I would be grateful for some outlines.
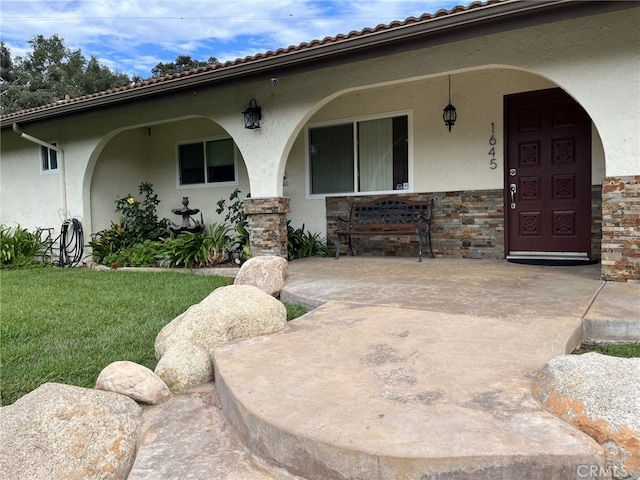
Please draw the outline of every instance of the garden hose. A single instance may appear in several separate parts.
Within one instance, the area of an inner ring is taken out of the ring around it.
[[[57,242],[59,246],[59,252],[57,264],[62,267],[67,266],[74,267],[79,264],[82,258],[84,250],[84,236],[81,222],[77,219],[71,219],[64,222],[61,227],[61,234],[54,240],[50,242],[48,247],[45,252],[45,256],[49,255],[53,263],[57,263],[53,261],[53,248]]]

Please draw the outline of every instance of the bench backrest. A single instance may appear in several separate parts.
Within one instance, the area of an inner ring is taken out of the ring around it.
[[[395,196],[390,196],[372,200],[355,202],[351,206],[349,223],[352,230],[363,229],[373,227],[393,230],[414,228],[421,223],[430,223],[432,211],[433,199],[427,200],[416,200]]]

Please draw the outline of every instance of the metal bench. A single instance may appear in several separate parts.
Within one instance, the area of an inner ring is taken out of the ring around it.
[[[352,237],[357,236],[369,236],[380,235],[384,236],[407,235],[417,235],[419,244],[418,261],[422,262],[422,252],[425,239],[428,243],[431,258],[434,258],[431,237],[431,220],[434,200],[416,200],[395,196],[388,196],[372,200],[353,202],[350,209],[349,219],[335,217],[338,223],[336,258],[338,260],[342,241],[346,241],[349,248],[349,253],[353,256]]]

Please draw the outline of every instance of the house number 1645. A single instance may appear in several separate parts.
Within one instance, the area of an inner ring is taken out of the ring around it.
[[[496,130],[495,129],[493,121],[491,124],[491,128],[492,132],[489,141],[490,149],[488,153],[488,154],[490,158],[490,167],[491,169],[495,169],[497,168],[497,164],[495,156],[495,146],[497,142],[497,141],[494,134]]]

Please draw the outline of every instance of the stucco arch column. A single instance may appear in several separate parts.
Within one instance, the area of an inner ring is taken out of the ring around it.
[[[290,210],[290,199],[283,196],[283,185],[284,169],[290,148],[308,113],[308,107],[297,105],[282,98],[267,95],[265,103],[258,103],[262,109],[261,128],[252,130],[235,125],[228,128],[244,159],[249,178],[251,197],[246,199],[244,205],[248,220],[251,256],[272,255],[287,257],[287,224],[286,217]]]

